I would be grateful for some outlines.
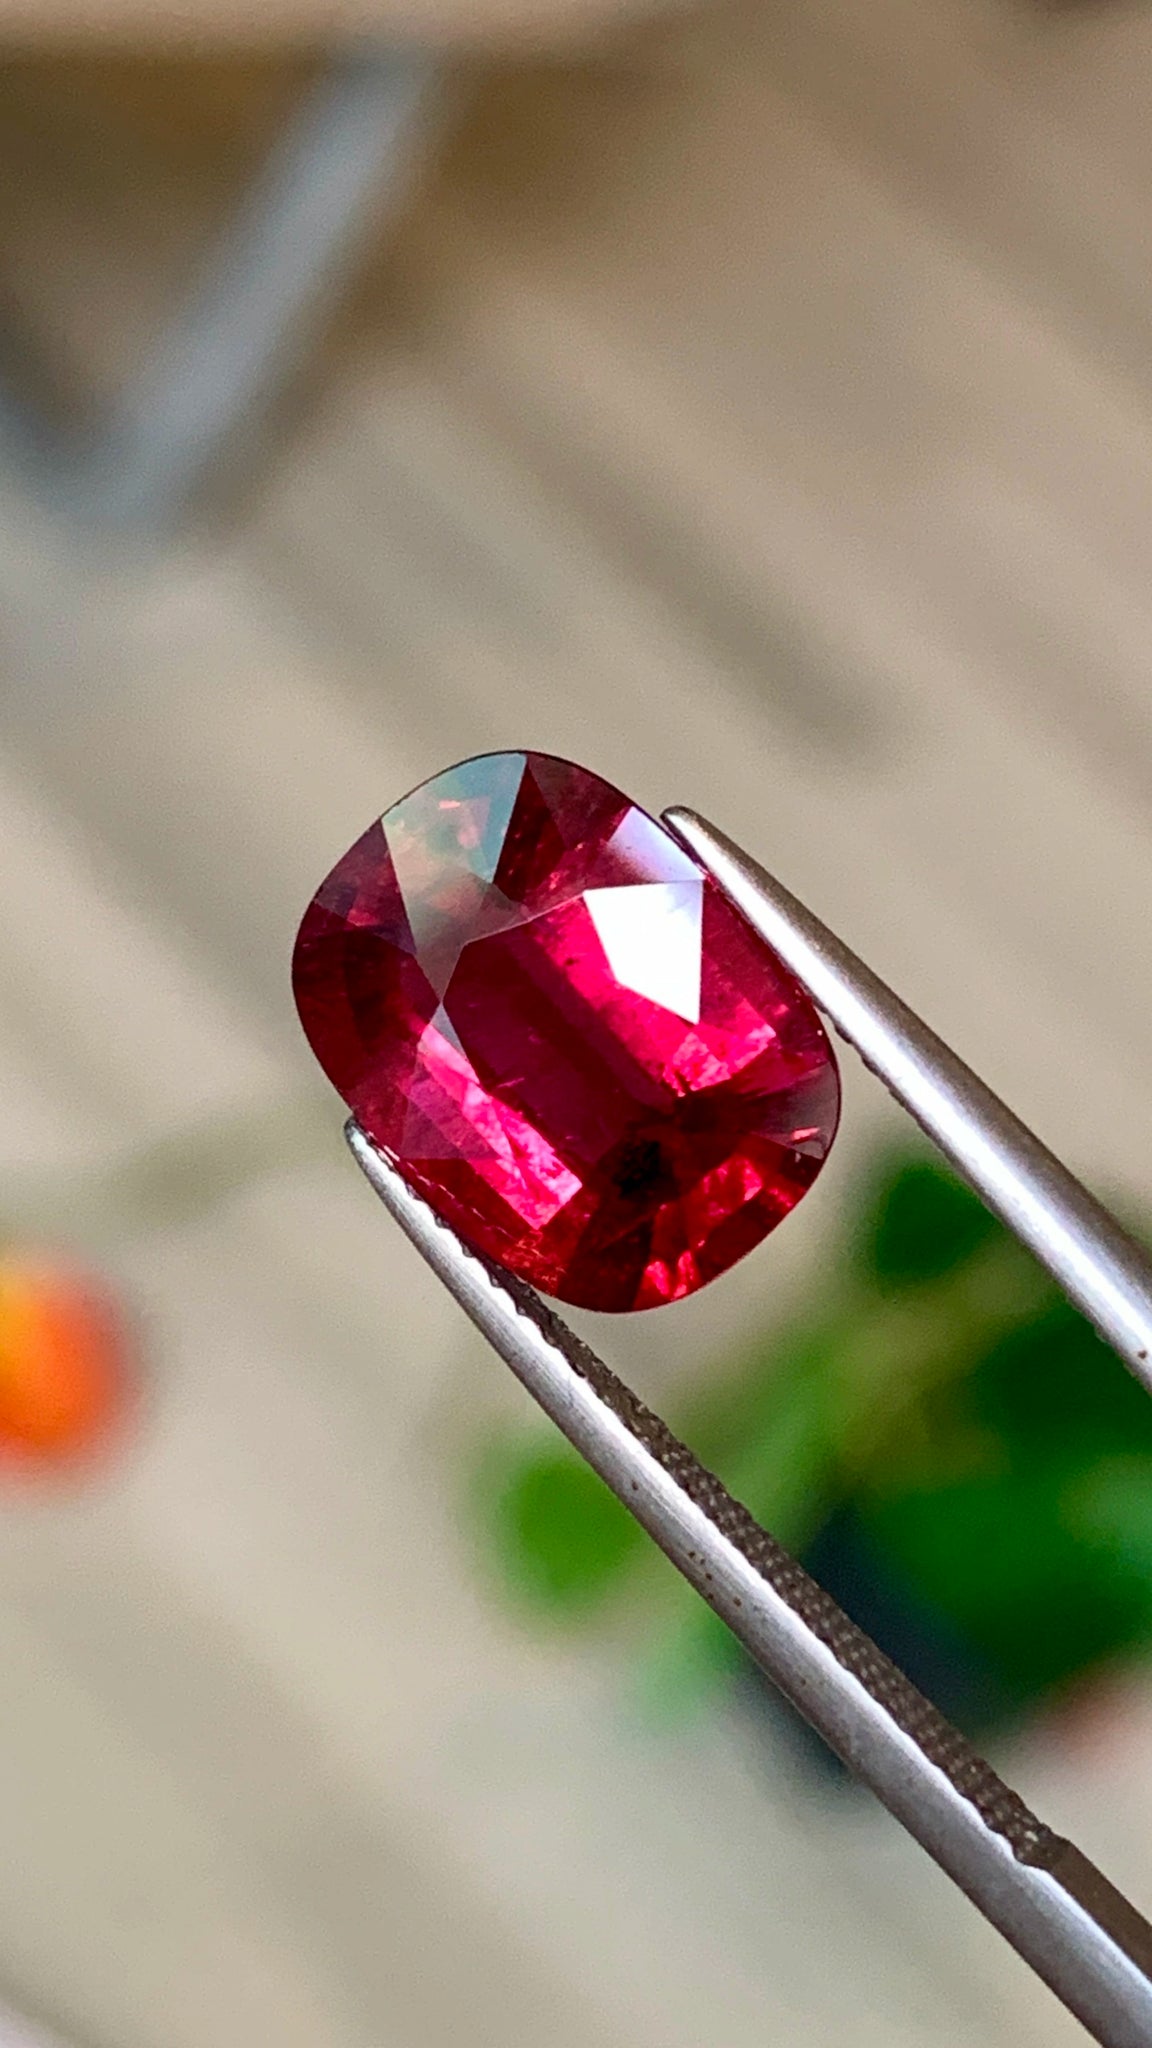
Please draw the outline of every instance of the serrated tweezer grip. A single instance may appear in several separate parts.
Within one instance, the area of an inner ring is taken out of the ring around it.
[[[464,1245],[351,1120],[346,1131],[350,1148],[373,1187],[422,1256],[529,1392],[801,1713],[1106,2048],[1152,2048],[1152,1927],[1076,1848],[1046,1827],[811,1578],[531,1289]],[[814,999],[1024,1240],[1045,1257],[1034,1213],[1046,1185],[1054,1185],[1058,1220],[1046,1262],[1109,1336],[1112,1294],[1136,1250],[1075,1182],[874,976],[733,845],[692,814],[676,810],[666,820],[808,988]],[[974,1154],[973,1132],[991,1104],[995,1174]],[[1025,1196],[1011,1198],[1004,1184],[1020,1133],[1024,1137]],[[1089,1248],[1074,1261],[1065,1256],[1083,1198]],[[1082,1276],[1100,1248],[1109,1256],[1109,1273],[1097,1290]],[[940,1083],[945,1110],[935,1108],[930,1086],[935,1049],[946,1055]]]

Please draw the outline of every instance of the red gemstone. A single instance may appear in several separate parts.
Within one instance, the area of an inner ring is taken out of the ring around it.
[[[811,1184],[834,1138],[839,1106],[838,1072],[826,1035],[808,996],[666,830],[595,774],[544,754],[502,753],[478,757],[433,778],[386,812],[336,865],[306,912],[297,941],[292,978],[303,1026],[320,1063],[366,1132],[463,1238],[553,1296],[602,1311],[645,1308],[690,1294],[736,1262],[782,1220]]]

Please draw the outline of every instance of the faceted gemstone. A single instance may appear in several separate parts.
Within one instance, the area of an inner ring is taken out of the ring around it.
[[[667,831],[601,778],[553,756],[520,752],[484,755],[438,775],[387,811],[336,865],[305,914],[294,954],[294,988],[303,1025],[319,1061],[365,1131],[462,1237],[551,1295],[595,1309],[641,1309],[687,1295],[735,1263],[779,1222],[812,1183],[835,1135],[839,1082],[827,1036],[807,995]]]

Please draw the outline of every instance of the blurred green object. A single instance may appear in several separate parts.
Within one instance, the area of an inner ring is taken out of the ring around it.
[[[1000,1227],[972,1190],[927,1159],[916,1158],[894,1162],[889,1174],[882,1177],[874,1194],[870,1227],[864,1231],[859,1253],[865,1269],[880,1286],[897,1286],[932,1280],[960,1265],[999,1231]]]
[[[1084,1677],[1152,1645],[1152,1402],[977,1197],[926,1156],[906,1154],[878,1159],[858,1205],[856,1235],[830,1271],[825,1246],[813,1311],[766,1333],[733,1365],[718,1368],[672,1421],[703,1458],[948,1713],[973,1734],[1019,1721]],[[607,1489],[564,1444],[534,1434],[497,1445],[485,1462],[479,1500],[506,1586],[552,1621],[586,1621],[630,1588],[649,1701],[676,1712],[746,1663],[734,1640],[660,1559]]]
[[[502,1572],[523,1600],[547,1612],[582,1612],[594,1607],[612,1587],[644,1542],[643,1533],[596,1474],[558,1438],[543,1444],[533,1440],[493,1445],[480,1469],[480,1499],[488,1512]]]

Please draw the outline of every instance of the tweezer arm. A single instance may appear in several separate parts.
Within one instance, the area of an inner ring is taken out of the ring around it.
[[[1152,1262],[1116,1221],[983,1082],[874,973],[762,867],[718,829],[689,809],[677,807],[664,812],[664,821],[802,983],[815,1003],[992,1209],[1032,1251],[1148,1390],[1152,1393]]]
[[[372,1186],[420,1253],[529,1392],[790,1700],[1106,2048],[1149,2048],[1152,2043],[1152,1928],[1079,1852],[1044,1826],[802,1569],[668,1430],[528,1287],[464,1246],[351,1120],[345,1129],[350,1148]]]

